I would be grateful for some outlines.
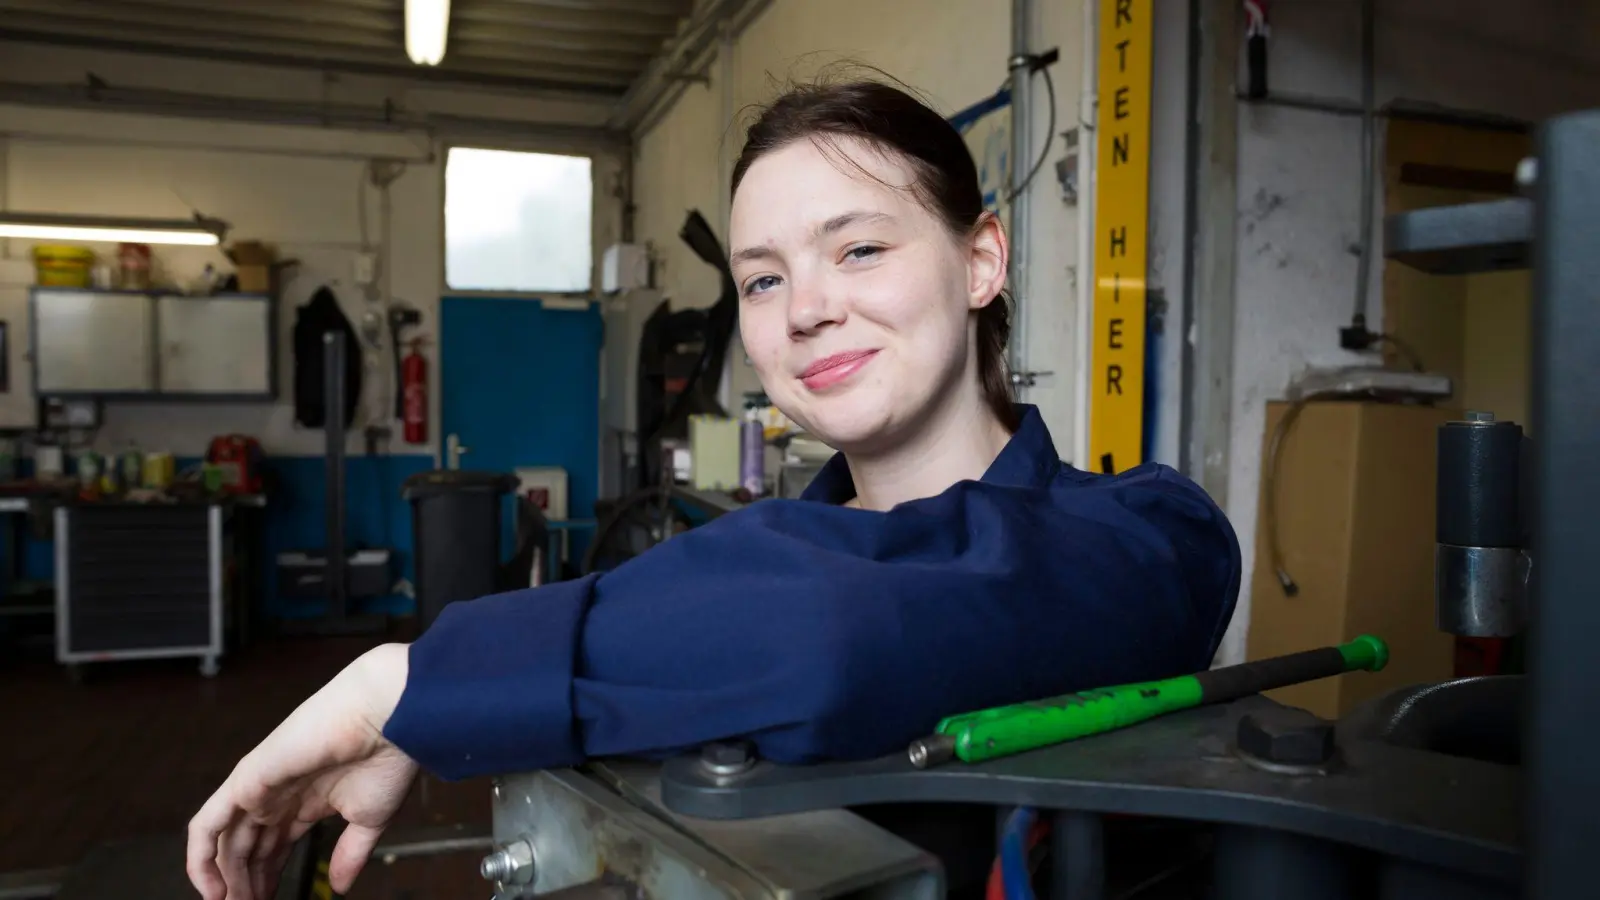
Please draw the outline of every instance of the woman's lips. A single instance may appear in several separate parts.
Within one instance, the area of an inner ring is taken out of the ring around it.
[[[844,382],[867,365],[876,354],[877,350],[841,352],[812,363],[801,375],[801,381],[811,392],[821,391]]]

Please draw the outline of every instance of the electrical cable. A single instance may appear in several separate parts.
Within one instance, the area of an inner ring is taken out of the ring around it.
[[[1009,205],[1028,188],[1047,160],[1053,144],[1057,119],[1056,111],[1057,103],[1053,79],[1048,68],[1048,63],[1042,63],[1044,56],[1030,56],[1030,63],[1036,67],[1035,71],[1044,78],[1048,99],[1048,122],[1046,140],[1036,161],[1022,183],[1006,195],[1000,205]],[[1019,123],[1013,122],[1013,128]]]
[[[1298,592],[1298,586],[1287,570],[1283,557],[1278,524],[1276,485],[1282,445],[1291,427],[1310,398],[1302,398],[1292,403],[1277,423],[1269,446],[1263,479],[1263,515],[1265,520],[1262,524],[1268,539],[1268,547],[1271,566],[1286,597],[1295,597]]]
[[[1274,428],[1263,470],[1263,521],[1261,526],[1266,532],[1271,565],[1285,596],[1292,597],[1298,594],[1298,586],[1287,569],[1282,550],[1277,505],[1277,481],[1283,446],[1294,423],[1306,406],[1319,397],[1314,395],[1300,397],[1292,402]],[[1409,360],[1416,372],[1425,372],[1422,360],[1407,343],[1390,335],[1378,334],[1375,339],[1390,343]]]
[[[1036,811],[1029,807],[1019,807],[1008,816],[1002,831],[1000,852],[1002,877],[1006,900],[1034,900],[1028,860],[1028,840],[1037,817]]]
[[[1408,343],[1397,337],[1390,334],[1380,333],[1373,336],[1375,341],[1387,343],[1394,347],[1397,353],[1405,358],[1415,372],[1425,371],[1422,359]]]

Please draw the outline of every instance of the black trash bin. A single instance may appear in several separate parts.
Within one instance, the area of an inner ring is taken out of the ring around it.
[[[403,484],[402,495],[412,506],[417,609],[421,627],[426,630],[448,603],[472,599],[496,593],[501,550],[502,498],[517,488],[517,477],[502,473],[437,469],[412,476]]]

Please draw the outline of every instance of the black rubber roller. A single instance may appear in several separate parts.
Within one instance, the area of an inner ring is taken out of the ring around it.
[[[1447,422],[1438,429],[1437,458],[1436,539],[1439,543],[1467,547],[1517,547],[1522,541],[1520,498],[1522,427],[1514,422],[1480,421]]]

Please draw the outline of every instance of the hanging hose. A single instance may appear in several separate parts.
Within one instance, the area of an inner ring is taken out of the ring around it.
[[[1008,818],[1002,831],[1000,853],[1000,864],[1006,900],[1034,900],[1030,868],[1028,863],[1030,839],[1037,817],[1035,810],[1028,807],[1018,807]]]

